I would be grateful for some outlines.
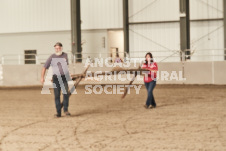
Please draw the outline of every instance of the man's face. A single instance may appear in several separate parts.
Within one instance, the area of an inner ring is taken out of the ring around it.
[[[60,46],[55,46],[55,52],[57,53],[62,51],[62,47]]]

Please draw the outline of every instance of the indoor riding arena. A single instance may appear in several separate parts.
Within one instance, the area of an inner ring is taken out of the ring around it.
[[[226,26],[226,2],[222,0],[101,0],[19,0],[0,0],[0,15],[1,19],[0,30],[0,120],[0,151],[226,151]]]

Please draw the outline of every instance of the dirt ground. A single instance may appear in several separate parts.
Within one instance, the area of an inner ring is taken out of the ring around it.
[[[73,116],[69,117],[54,118],[55,110],[53,95],[45,95],[41,94],[41,88],[15,88],[17,89],[1,88],[0,92],[0,151],[8,151],[26,150],[31,151],[35,150],[46,151],[124,151],[219,151],[226,151],[226,86],[199,85],[157,85],[154,91],[155,98],[157,103],[157,108],[148,110],[143,107],[147,95],[146,90],[143,85],[139,94],[135,94],[135,90],[131,90],[132,93],[127,95],[124,101],[120,99],[121,95],[117,94],[85,94],[85,89],[81,85],[77,90],[77,94],[71,95],[69,110]]]

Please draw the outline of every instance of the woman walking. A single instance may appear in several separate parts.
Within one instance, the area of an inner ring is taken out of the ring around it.
[[[153,91],[156,85],[156,80],[158,68],[156,61],[155,63],[152,55],[149,51],[145,56],[145,62],[142,66],[142,69],[146,69],[150,71],[150,72],[145,75],[144,78],[144,83],[147,90],[148,96],[146,102],[147,103],[143,106],[148,109],[148,108],[152,109],[150,108],[154,108],[156,107],[156,103],[153,95]]]

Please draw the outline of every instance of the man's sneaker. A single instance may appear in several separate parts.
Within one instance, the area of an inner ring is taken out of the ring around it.
[[[144,108],[148,109],[149,105],[148,107],[145,103]]]
[[[63,113],[67,116],[71,116],[71,114],[67,111]]]
[[[61,114],[56,114],[53,116],[57,118],[61,117]]]
[[[151,105],[147,108],[152,109],[156,107],[156,106]]]

